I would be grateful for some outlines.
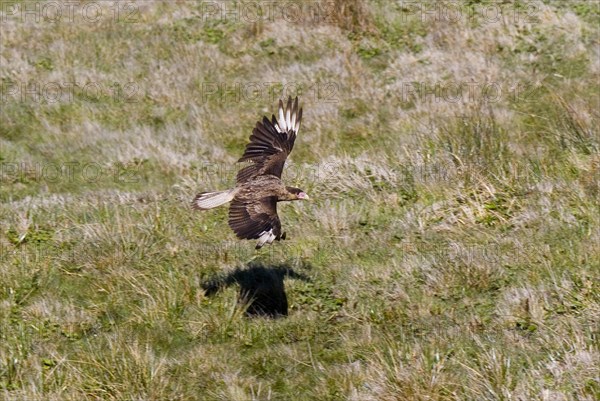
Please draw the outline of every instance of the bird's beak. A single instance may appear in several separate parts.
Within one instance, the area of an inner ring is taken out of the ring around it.
[[[310,200],[310,199],[309,195],[303,192],[302,192],[299,197],[300,199],[305,200]]]

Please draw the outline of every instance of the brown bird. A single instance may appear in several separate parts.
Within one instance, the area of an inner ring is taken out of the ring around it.
[[[279,122],[273,114],[271,121],[266,116],[256,124],[244,153],[238,161],[251,163],[239,171],[236,178],[236,185],[233,189],[215,192],[204,192],[196,195],[191,206],[198,210],[208,210],[231,202],[228,223],[239,239],[259,239],[255,249],[261,248],[264,244],[270,244],[275,240],[285,239],[286,235],[281,229],[281,224],[277,211],[277,201],[309,200],[309,196],[301,189],[284,185],[281,176],[285,162],[293,147],[301,123],[302,109],[298,107],[298,97],[293,101],[290,96],[285,107],[282,100],[279,100]]]

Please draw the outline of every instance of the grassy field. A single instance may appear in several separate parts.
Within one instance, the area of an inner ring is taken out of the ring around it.
[[[596,1],[471,1],[444,3],[338,0],[330,2],[232,2],[160,1],[71,3],[26,1],[2,2],[0,17],[1,126],[0,133],[0,400],[515,400],[600,400],[600,223],[599,219],[600,173],[600,12]],[[238,159],[257,119],[276,110],[278,98],[300,95],[305,118],[283,179],[306,190],[314,201],[283,204],[278,210],[289,239],[255,252],[253,241],[238,241],[226,225],[227,209],[194,213],[189,205],[196,192],[232,187]],[[286,292],[290,314],[282,318],[248,317],[239,295],[254,284],[275,299]]]

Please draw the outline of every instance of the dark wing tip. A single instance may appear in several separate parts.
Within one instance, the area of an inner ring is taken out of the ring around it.
[[[296,121],[296,125],[294,128],[296,132],[297,134],[300,128],[302,117],[302,113],[303,109],[301,108],[300,108],[297,115]]]
[[[195,196],[191,203],[191,206],[193,210],[202,210],[197,204],[198,199],[205,193],[203,192],[204,193],[200,193]]]

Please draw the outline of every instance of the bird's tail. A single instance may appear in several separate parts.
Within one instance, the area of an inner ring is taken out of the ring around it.
[[[236,192],[235,188],[229,190],[213,192],[207,192],[199,193],[194,199],[192,203],[192,208],[198,210],[205,210],[214,208],[220,206],[229,202],[235,197]]]

